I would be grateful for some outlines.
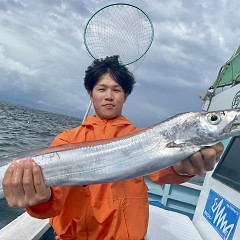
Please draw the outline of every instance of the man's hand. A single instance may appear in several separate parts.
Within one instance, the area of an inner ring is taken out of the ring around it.
[[[188,158],[172,166],[178,174],[183,175],[187,175],[191,176],[196,175],[200,175],[205,173],[214,169],[215,165],[219,160],[222,153],[224,149],[223,143],[219,143],[210,147],[206,147],[197,152]]]
[[[17,207],[24,208],[36,205],[40,203],[46,202],[50,199],[51,195],[51,189],[45,185],[41,170],[39,166],[32,159],[28,159],[24,160],[15,160],[8,168],[5,174],[3,181],[3,188],[6,199],[10,207]]]

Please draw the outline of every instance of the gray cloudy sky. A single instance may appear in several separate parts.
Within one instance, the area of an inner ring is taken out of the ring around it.
[[[192,1],[186,0],[127,0],[123,2],[132,4],[140,8],[148,14],[154,24],[155,36],[152,45],[144,61],[137,71],[136,76],[137,85],[125,106],[124,114],[135,124],[141,127],[146,127],[181,112],[201,110],[201,101],[198,97],[199,93],[212,85],[220,68],[231,56],[238,47],[240,38],[239,17],[239,0],[196,0]],[[89,99],[83,87],[83,79],[85,70],[92,61],[84,46],[83,39],[84,27],[91,15],[101,8],[116,1],[83,0],[0,0],[0,100],[6,101],[44,110],[80,117],[84,115]]]

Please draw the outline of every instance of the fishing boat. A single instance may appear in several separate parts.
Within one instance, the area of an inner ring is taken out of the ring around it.
[[[240,163],[239,159],[240,153],[240,136],[236,136],[223,142],[225,149],[218,164],[213,171],[207,173],[201,186],[190,182],[178,185],[167,184],[160,186],[145,179],[149,189],[149,203],[150,214],[148,231],[145,239],[150,240],[157,240],[161,239],[168,240],[239,240],[240,238],[240,171]],[[203,102],[202,110],[206,111],[211,111],[236,108],[240,108],[240,45],[233,55],[221,68],[213,85],[205,92],[199,95]],[[35,240],[39,239],[44,240],[54,239],[54,234],[47,220],[41,220],[30,217],[27,213],[24,213],[9,224],[0,230],[0,240],[7,240],[24,239]]]
[[[147,239],[185,240],[189,239],[198,240],[239,240],[240,238],[240,172],[240,163],[239,159],[240,153],[240,135],[223,141],[225,148],[220,160],[214,170],[206,174],[194,212],[192,222],[187,218],[182,216],[190,211],[185,211],[180,214],[179,211],[183,211],[180,205],[168,206],[168,211],[164,211],[153,208],[150,204],[150,219]],[[227,109],[240,108],[240,45],[232,56],[220,69],[215,82],[208,90],[199,96],[203,101],[202,111],[217,111]],[[186,195],[182,202],[189,204],[188,197],[180,184],[178,188],[182,196]],[[150,184],[150,198],[151,196],[151,190],[152,184]],[[160,226],[164,223],[164,227]]]
[[[240,153],[240,136],[236,136],[223,142],[225,149],[221,157],[220,161],[212,172],[207,173],[199,199],[194,215],[193,223],[198,232],[204,240],[218,240],[222,239],[227,240],[240,240],[240,200],[240,163],[239,159]],[[231,58],[221,67],[216,80],[212,86],[201,97],[203,101],[203,111],[214,111],[226,109],[240,108],[240,45]]]

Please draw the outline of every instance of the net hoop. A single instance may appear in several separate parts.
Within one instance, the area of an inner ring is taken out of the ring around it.
[[[131,56],[132,59],[124,60],[123,58],[125,50],[123,46],[122,49],[110,54],[111,55],[119,55],[121,60],[124,65],[129,65],[134,63],[138,61],[145,56],[152,44],[154,35],[154,30],[152,22],[149,17],[144,11],[137,7],[131,4],[121,3],[115,3],[106,6],[100,9],[91,16],[86,25],[84,31],[84,44],[88,52],[93,59],[96,59],[103,58],[110,55],[106,52],[108,51],[101,53],[96,53],[97,50],[93,50],[95,49],[97,44],[92,44],[94,46],[90,46],[92,42],[89,40],[91,37],[91,30],[94,34],[94,29],[91,29],[91,24],[94,25],[94,22],[97,17],[101,17],[100,14],[107,10],[110,11],[112,10],[109,8],[122,7],[131,8],[135,11],[140,15],[141,13],[141,18],[143,18],[144,16],[145,22],[143,23],[136,23],[140,26],[144,24],[147,22],[147,26],[145,30],[150,32],[146,34],[152,37],[148,37],[148,42],[145,44],[148,46],[144,46],[144,50],[139,53],[138,56]],[[98,33],[98,38],[97,40],[99,45],[103,44],[104,42],[99,35],[103,34],[102,33],[102,32],[95,31]],[[141,43],[139,38],[137,36],[133,36],[135,42],[138,46],[139,48],[140,42]],[[125,42],[125,39],[119,39],[123,42]],[[105,26],[105,30],[108,27],[104,25],[103,29]],[[118,15],[118,19],[122,18]],[[125,21],[129,21],[126,19],[122,20]],[[109,37],[111,37],[111,35],[109,32]],[[106,48],[109,46],[103,46]],[[130,34],[131,29],[128,33]],[[128,45],[127,47],[129,48],[129,42]],[[120,44],[120,41],[117,42]],[[133,42],[130,43],[131,45]],[[120,36],[123,37],[125,36]]]

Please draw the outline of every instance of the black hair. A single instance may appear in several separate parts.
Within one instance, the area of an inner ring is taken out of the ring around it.
[[[128,69],[125,65],[124,65],[118,60],[119,56],[115,55],[115,56],[106,57],[105,59],[95,59],[91,65],[89,66],[85,72],[84,85],[89,94],[90,93],[91,93],[95,85],[102,76],[108,73],[123,89],[126,94],[128,95],[131,93],[135,83],[135,80],[133,75]]]

